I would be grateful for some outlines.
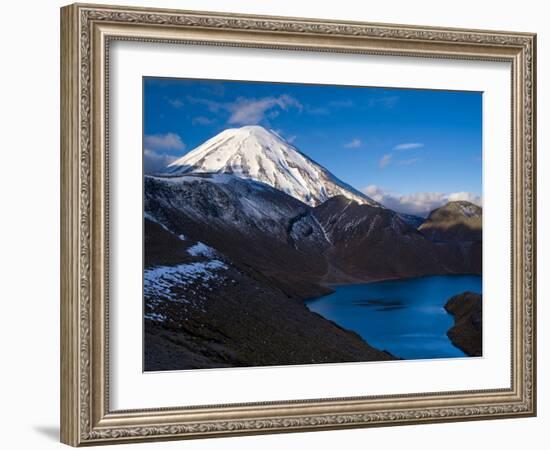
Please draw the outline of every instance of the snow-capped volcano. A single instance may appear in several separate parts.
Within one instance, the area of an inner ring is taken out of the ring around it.
[[[171,164],[165,170],[164,174],[174,176],[195,173],[228,173],[246,179],[250,179],[267,184],[311,206],[315,206],[337,195],[342,195],[359,203],[380,206],[377,202],[338,179],[327,170],[300,152],[292,145],[276,133],[259,126],[245,126],[237,129],[227,129],[207,141]]]

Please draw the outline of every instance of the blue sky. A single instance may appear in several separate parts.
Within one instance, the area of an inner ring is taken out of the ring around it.
[[[398,210],[425,215],[427,209],[451,199],[467,199],[480,204],[482,180],[482,94],[478,92],[462,92],[404,89],[207,80],[144,78],[144,143],[146,172],[155,171],[199,145],[224,129],[256,124],[275,130],[303,152],[347,183]]]

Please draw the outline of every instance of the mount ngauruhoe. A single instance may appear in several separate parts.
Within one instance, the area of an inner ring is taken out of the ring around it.
[[[383,206],[343,182],[274,133],[257,126],[224,131],[170,165],[163,174],[145,176],[145,260],[144,285],[145,307],[145,370],[158,370],[213,367],[381,360],[393,358],[388,353],[372,348],[358,336],[309,311],[302,300],[331,292],[330,284],[367,282],[381,279],[440,274],[481,273],[481,209],[465,202],[433,211],[424,227]]]
[[[341,181],[324,168],[303,154],[273,131],[269,131],[260,126],[247,126],[237,129],[227,129],[204,143],[168,166],[165,172],[168,175],[180,175],[194,173],[218,173],[233,174],[240,178],[255,180],[271,186],[311,206],[317,206],[333,196],[342,195],[359,203],[381,206],[367,196]]]

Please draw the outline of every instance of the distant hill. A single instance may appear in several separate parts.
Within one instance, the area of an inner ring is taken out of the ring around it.
[[[420,225],[419,230],[426,236],[432,240],[441,242],[464,241],[481,241],[482,237],[482,208],[472,203],[465,201],[452,201],[443,206],[432,211],[424,222]]]

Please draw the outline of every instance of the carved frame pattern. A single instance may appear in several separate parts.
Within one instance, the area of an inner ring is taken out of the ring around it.
[[[72,5],[62,9],[62,355],[62,441],[74,446],[167,438],[184,438],[396,424],[403,424],[534,415],[536,410],[535,321],[535,84],[536,36],[531,34],[357,23],[340,23],[320,20],[85,5]],[[170,410],[113,412],[108,409],[108,347],[106,286],[108,281],[104,266],[109,249],[103,229],[108,225],[105,169],[109,155],[97,156],[98,151],[107,152],[108,123],[101,99],[105,97],[108,84],[98,78],[107,65],[109,42],[114,39],[169,42],[320,51],[510,61],[513,66],[513,166],[513,216],[514,278],[512,384],[511,390],[424,394],[382,397],[262,403],[232,407],[217,405],[197,410],[182,408]],[[341,407],[347,402],[350,406],[357,402],[356,411]],[[284,413],[285,406],[292,406],[294,413]],[[195,41],[193,29],[201,31]]]

